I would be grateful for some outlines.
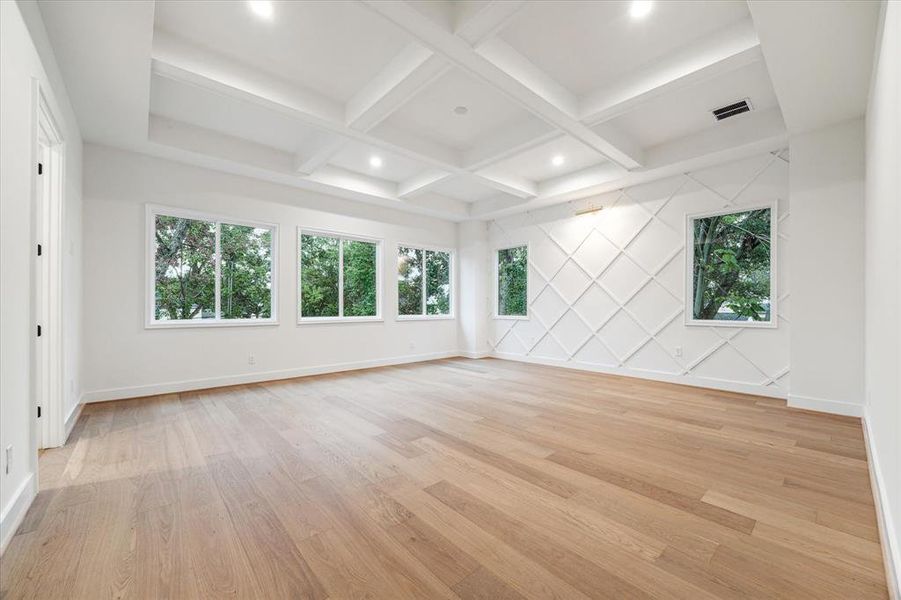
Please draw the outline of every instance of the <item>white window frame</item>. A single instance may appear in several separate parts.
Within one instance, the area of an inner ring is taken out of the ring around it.
[[[418,244],[398,242],[396,246],[395,263],[401,247],[423,251],[422,294],[421,305],[423,313],[416,315],[399,315],[399,296],[396,308],[397,312],[396,321],[443,320],[455,320],[456,294],[456,261],[455,252],[452,248]],[[449,282],[450,288],[449,293],[450,305],[448,314],[428,315],[426,306],[427,296],[426,292],[427,280],[427,272],[426,251],[449,253]]]
[[[146,241],[145,246],[147,250],[146,271],[146,311],[145,329],[153,329],[208,327],[263,326],[278,325],[278,225],[225,216],[200,211],[150,204],[146,204]],[[217,223],[214,252],[215,284],[215,318],[205,319],[156,320],[155,315],[155,260],[156,256],[155,221],[157,215],[211,222]],[[272,232],[271,245],[271,317],[264,319],[221,319],[221,289],[220,232],[222,223],[229,225],[234,225],[268,229]]]
[[[297,300],[296,305],[297,325],[339,323],[351,323],[382,322],[383,292],[382,284],[383,240],[378,238],[368,237],[331,230],[298,227],[296,253]],[[302,313],[302,235],[308,235],[335,238],[339,241],[339,277],[338,288],[339,316],[331,317],[304,317]],[[343,296],[344,286],[343,240],[373,243],[376,247],[376,316],[344,316],[344,300]]]
[[[492,318],[496,320],[521,320],[526,321],[531,319],[531,303],[532,279],[529,273],[530,262],[532,254],[530,242],[516,243],[497,246],[493,248],[492,262],[493,268],[493,299]],[[525,247],[527,252],[527,268],[526,270],[527,284],[526,315],[499,315],[499,266],[498,255],[500,251],[507,250],[520,247]]]
[[[716,210],[690,214],[686,214],[685,225],[686,254],[684,295],[685,299],[684,324],[688,326],[773,329],[778,327],[777,258],[778,232],[777,228],[778,220],[778,201],[767,202],[737,206],[732,206]],[[750,211],[760,209],[770,209],[771,242],[770,247],[770,321],[731,321],[701,320],[693,318],[693,308],[692,301],[694,290],[693,272],[694,254],[694,233],[693,222],[698,219]]]

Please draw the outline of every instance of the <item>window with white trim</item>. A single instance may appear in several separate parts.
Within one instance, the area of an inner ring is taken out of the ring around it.
[[[148,212],[150,271],[150,297],[148,303],[148,326],[159,326],[274,323],[276,302],[274,281],[277,229],[275,225],[247,222],[176,209],[149,207]]]
[[[495,265],[497,300],[495,316],[499,318],[526,318],[528,314],[528,245],[498,249],[495,254]]]
[[[300,321],[359,320],[371,320],[380,318],[379,288],[380,241],[324,232],[301,231],[299,245],[299,301],[298,312]]]
[[[452,279],[453,257],[450,251],[408,246],[398,245],[398,318],[449,317],[452,313]]]

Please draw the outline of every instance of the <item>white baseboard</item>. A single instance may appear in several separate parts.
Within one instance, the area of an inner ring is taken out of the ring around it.
[[[66,419],[64,426],[64,434],[63,445],[67,442],[72,430],[81,414],[84,404],[83,394],[79,399],[78,403],[70,412]]]
[[[427,361],[460,356],[461,352],[453,351],[413,355],[407,355],[382,359],[337,363],[291,369],[268,371],[235,375],[168,382],[128,387],[103,389],[85,392],[82,399],[85,403],[117,400],[227,386],[261,382],[354,370]]]
[[[874,499],[875,506],[889,594],[892,600],[901,600],[901,545],[901,540],[894,539],[894,521],[891,512],[891,503],[887,495],[883,481],[879,457],[874,444],[868,415],[865,409],[863,419],[863,429],[867,453],[871,487]]]
[[[462,357],[473,359],[480,359],[490,357],[491,353],[487,351],[477,352],[465,351],[461,351],[458,355]]]
[[[14,534],[21,524],[28,510],[37,494],[37,484],[35,476],[32,472],[22,483],[13,495],[8,503],[0,514],[0,555],[4,553]]]
[[[805,396],[790,394],[788,397],[788,407],[815,411],[847,416],[858,417],[863,417],[863,406],[858,404],[849,403]]]
[[[621,367],[610,367],[588,363],[539,358],[508,353],[492,352],[490,356],[501,359],[593,372],[699,387],[782,399],[786,399],[786,391],[772,386],[763,386],[710,378],[703,378],[695,376],[683,375]]]

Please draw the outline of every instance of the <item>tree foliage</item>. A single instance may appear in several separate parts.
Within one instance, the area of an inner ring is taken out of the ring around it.
[[[766,208],[695,219],[693,231],[694,241],[693,286],[693,317],[700,320],[724,319],[766,321],[770,319],[770,281],[771,209]]]
[[[499,250],[497,254],[498,264],[498,314],[510,316],[525,316],[527,312],[527,246],[517,247]]]
[[[205,221],[157,215],[155,225],[156,254],[155,259],[155,319],[160,320],[176,320],[215,317],[215,236],[216,224]]]
[[[450,254],[446,252],[432,251],[426,251],[426,312],[430,315],[446,315],[450,313]]]
[[[271,292],[272,274],[272,232],[268,229],[222,223],[220,234],[220,247],[222,256],[221,277],[221,319],[232,319],[270,318],[272,298]]]
[[[422,315],[423,271],[423,250],[400,246],[398,256],[398,315]]]
[[[377,315],[377,248],[375,243],[304,234],[301,241],[301,313],[303,317],[373,316]],[[340,314],[339,289],[339,279],[342,275],[341,256],[343,252],[343,315]]]

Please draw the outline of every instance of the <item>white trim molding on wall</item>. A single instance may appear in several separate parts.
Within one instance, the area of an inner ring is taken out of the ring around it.
[[[0,514],[0,555],[6,551],[8,545],[16,531],[23,521],[28,510],[37,494],[37,481],[34,473],[30,473],[15,492]]]
[[[688,277],[686,273],[687,216],[774,206],[775,264],[785,264],[789,249],[788,157],[785,152],[773,152],[612,192],[590,200],[604,210],[582,214],[572,206],[559,206],[490,223],[489,244],[492,248],[529,244],[529,321],[490,320],[488,334],[491,353],[497,357],[625,375],[782,398],[787,398],[789,387],[790,290],[787,269],[772,268],[778,282],[778,323],[761,327],[685,324]]]
[[[387,358],[328,364],[280,370],[258,372],[227,376],[176,381],[147,385],[87,391],[83,396],[84,403],[118,400],[163,394],[175,393],[235,385],[276,381],[293,378],[396,365],[435,360],[461,356],[458,351],[410,355],[405,355]]]
[[[864,407],[859,404],[844,402],[794,394],[788,394],[788,407],[827,413],[855,417],[864,417]]]
[[[862,426],[867,454],[871,488],[876,510],[877,522],[890,598],[897,600],[901,599],[901,540],[894,538],[893,534],[896,530],[894,526],[894,516],[891,512],[892,505],[885,488],[883,472],[870,427],[870,417],[866,408],[862,417]]]

